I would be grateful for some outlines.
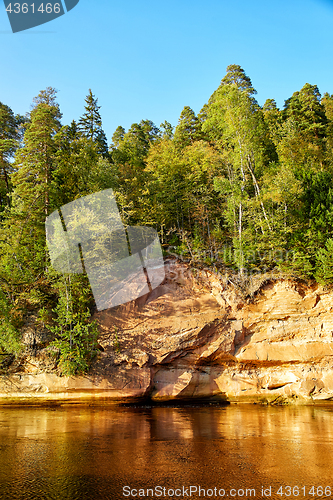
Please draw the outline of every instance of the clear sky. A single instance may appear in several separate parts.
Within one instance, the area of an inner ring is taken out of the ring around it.
[[[65,15],[42,26],[20,33],[12,34],[3,2],[0,0],[0,38],[1,44],[0,75],[0,101],[10,106],[15,113],[25,114],[30,108],[33,97],[49,85],[58,89],[58,99],[63,115],[63,124],[69,124],[72,119],[78,119],[84,111],[84,99],[90,87],[98,99],[104,127],[109,143],[116,126],[121,125],[128,129],[133,122],[150,118],[158,127],[165,119],[176,125],[183,106],[188,105],[198,113],[222,79],[229,64],[238,64],[242,66],[258,92],[257,98],[260,104],[273,97],[281,108],[285,100],[306,83],[316,84],[321,92],[333,93],[333,0],[154,0],[117,0],[81,0],[77,6]]]

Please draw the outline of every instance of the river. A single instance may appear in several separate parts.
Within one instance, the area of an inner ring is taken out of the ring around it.
[[[0,408],[0,498],[8,500],[52,499],[57,500],[147,498],[229,498],[315,499],[333,496],[333,406],[299,407],[266,407],[254,405],[166,407],[146,407],[89,407],[73,406],[49,408]]]

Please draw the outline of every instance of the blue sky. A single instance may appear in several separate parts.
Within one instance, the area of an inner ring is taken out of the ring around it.
[[[281,108],[286,99],[307,82],[318,85],[321,92],[333,93],[333,0],[208,0],[204,1],[192,0],[147,1],[129,0],[80,0],[79,4],[64,16],[42,26],[24,32],[13,34],[2,1],[0,7],[1,73],[0,80],[0,101],[10,106],[14,112],[23,114],[29,111],[33,97],[42,89],[51,86],[57,89],[64,125],[77,118],[84,112],[84,99],[90,87],[98,99],[104,127],[109,142],[118,124],[128,129],[132,123],[148,118],[158,125],[166,119],[175,126],[184,105],[191,106],[197,114],[218,86],[229,64],[238,64],[242,66],[258,92],[257,99],[261,105],[268,98],[274,98]]]

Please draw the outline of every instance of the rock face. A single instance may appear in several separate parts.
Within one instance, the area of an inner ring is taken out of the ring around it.
[[[300,281],[289,279],[266,280],[251,298],[244,299],[227,279],[208,270],[191,269],[185,264],[170,259],[166,264],[166,281],[148,295],[127,304],[94,314],[101,330],[100,343],[103,349],[88,375],[84,377],[68,378],[40,372],[41,367],[0,379],[1,401],[26,400],[80,400],[84,399],[149,397],[155,400],[213,397],[227,401],[262,402],[280,404],[291,402],[310,403],[333,398],[333,293],[324,290],[316,284],[310,286]]]

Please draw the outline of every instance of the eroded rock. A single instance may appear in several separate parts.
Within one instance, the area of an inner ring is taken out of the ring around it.
[[[16,376],[9,382],[2,377],[0,391],[7,396],[17,394],[57,399],[57,393],[63,399],[90,393],[91,397],[128,398],[147,395],[156,400],[194,398],[212,396],[231,401],[258,401],[266,403],[283,404],[287,402],[311,402],[333,399],[333,295],[316,284],[310,286],[300,281],[284,278],[266,280],[252,296],[245,299],[227,277],[219,275],[207,269],[192,269],[187,265],[175,260],[166,260],[166,281],[150,294],[129,303],[94,314],[101,332],[99,342],[103,349],[88,375],[69,379],[51,374],[40,373],[41,367],[35,372],[25,367],[25,373]]]

